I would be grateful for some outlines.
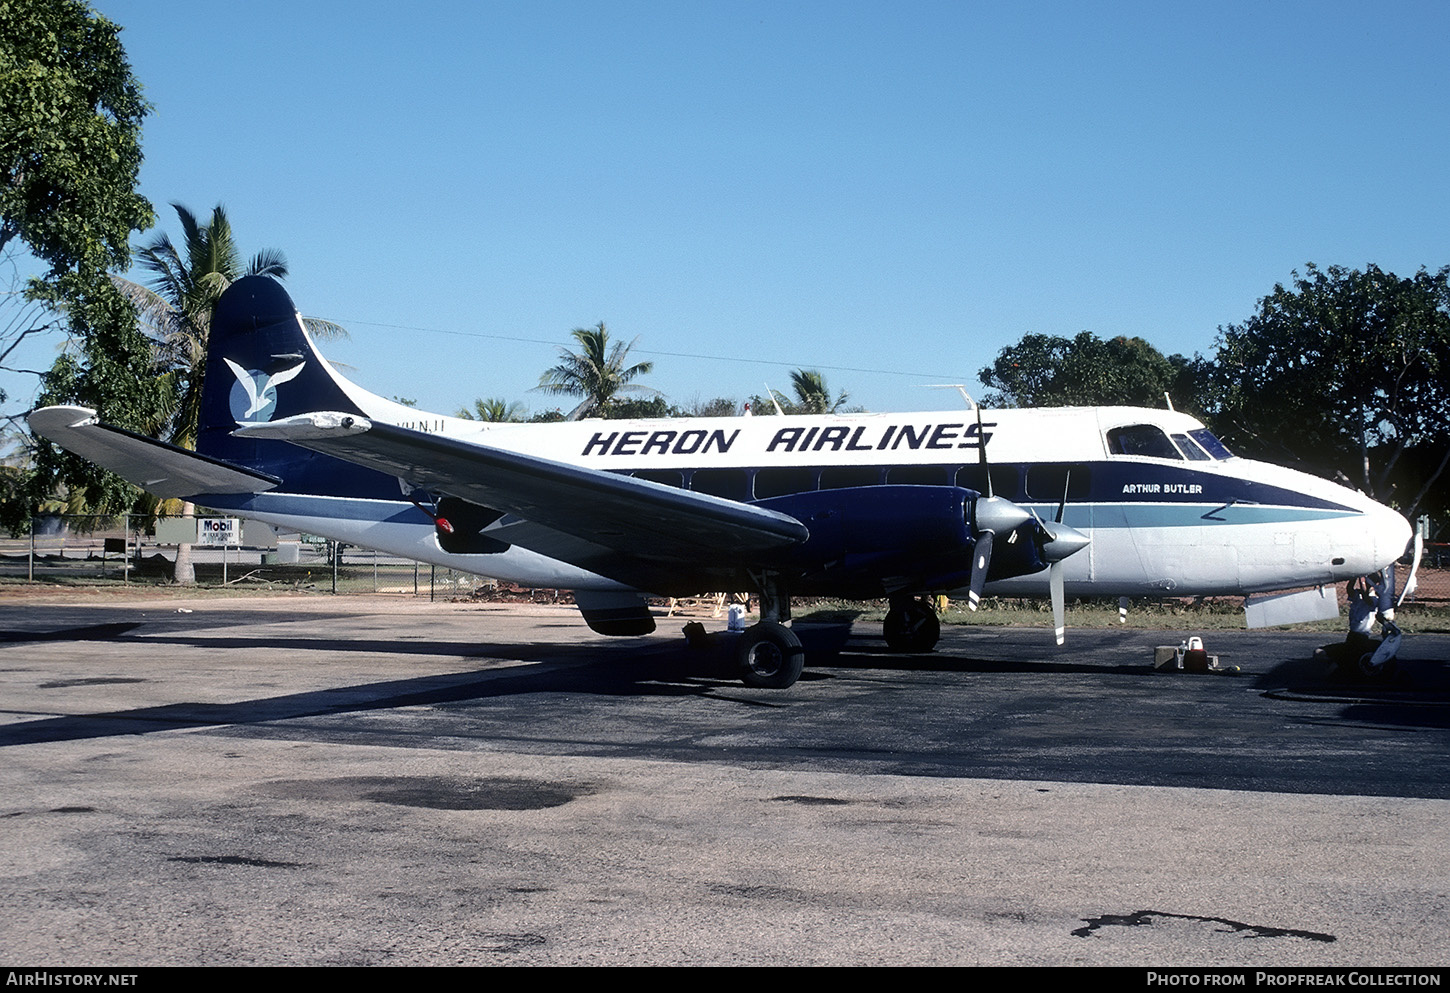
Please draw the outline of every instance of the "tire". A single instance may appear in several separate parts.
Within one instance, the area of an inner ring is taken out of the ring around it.
[[[794,684],[803,670],[804,652],[796,635],[781,624],[761,623],[748,628],[740,637],[737,648],[737,659],[741,678],[745,685],[757,688],[784,689]]]
[[[893,651],[905,653],[922,653],[931,651],[940,638],[940,622],[934,610],[926,603],[920,600],[913,600],[909,604],[889,610],[883,625],[883,633],[888,646]]]

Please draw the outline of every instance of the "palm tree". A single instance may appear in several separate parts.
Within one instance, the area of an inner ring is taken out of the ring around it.
[[[464,419],[488,422],[520,422],[525,419],[526,409],[521,402],[510,402],[500,398],[476,398],[471,412],[467,407],[460,408],[456,416]]]
[[[164,233],[138,252],[141,267],[152,274],[148,288],[119,278],[117,282],[135,304],[139,315],[152,329],[159,375],[168,382],[174,401],[167,423],[156,425],[156,431],[178,446],[193,450],[197,440],[210,327],[218,300],[233,282],[247,275],[264,275],[284,279],[288,271],[285,258],[278,250],[261,250],[245,266],[223,206],[217,205],[204,223],[184,205],[173,204],[184,233],[183,251]],[[179,546],[174,581],[188,585],[195,582],[189,544]],[[333,323],[308,319],[309,331],[323,337],[345,336],[347,332]],[[194,512],[193,505],[185,502],[179,509],[184,516]]]
[[[583,397],[582,402],[568,415],[567,420],[576,420],[591,411],[607,407],[620,392],[659,395],[659,391],[632,382],[636,377],[651,372],[654,363],[648,361],[626,366],[626,358],[638,338],[626,344],[617,341],[611,344],[605,324],[601,322],[593,328],[576,328],[571,333],[582,349],[577,353],[561,348],[562,363],[544,372],[536,389],[545,393]]]
[[[821,371],[798,369],[791,373],[792,385],[795,399],[791,400],[778,391],[771,389],[769,398],[752,398],[759,413],[770,413],[764,405],[773,399],[783,412],[789,414],[831,414],[840,412],[849,399],[849,394],[842,390],[833,401]]]

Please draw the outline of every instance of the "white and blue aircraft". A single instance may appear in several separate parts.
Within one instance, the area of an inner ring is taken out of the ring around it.
[[[635,637],[655,629],[645,596],[684,596],[711,589],[758,592],[762,618],[738,639],[739,675],[749,685],[783,688],[795,683],[803,664],[802,644],[788,626],[791,594],[890,599],[885,638],[897,650],[929,651],[940,633],[929,595],[965,589],[973,606],[982,594],[1050,595],[1061,645],[1065,596],[1246,596],[1311,587],[1275,603],[1271,624],[1323,616],[1327,585],[1375,573],[1404,555],[1411,528],[1402,516],[1359,493],[1303,473],[1235,456],[1194,418],[1173,411],[1123,407],[651,420],[588,420],[549,424],[487,423],[425,413],[369,393],[338,374],[316,350],[288,293],[268,277],[247,277],[223,294],[213,322],[197,451],[190,452],[107,425],[86,407],[48,407],[30,414],[31,430],[151,491],[275,525],[523,585],[570,589],[592,630]]]

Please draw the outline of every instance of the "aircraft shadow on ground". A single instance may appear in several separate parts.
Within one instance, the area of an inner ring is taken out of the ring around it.
[[[0,726],[0,746],[150,733],[206,726],[259,724],[301,718],[456,703],[528,694],[583,694],[668,697],[718,697],[749,706],[774,707],[786,703],[775,691],[744,690],[733,672],[733,637],[714,633],[692,648],[683,639],[551,644],[432,640],[332,640],[324,638],[204,637],[169,632],[130,638],[134,624],[112,624],[45,632],[0,632],[0,644],[62,640],[126,642],[148,645],[172,644],[211,651],[272,649],[515,660],[538,664],[365,683],[226,703],[182,702],[124,710],[30,720]],[[801,678],[805,684],[834,677],[821,669],[1000,674],[1163,676],[1147,664],[1116,664],[974,658],[955,650],[924,654],[893,654],[870,625],[861,633],[846,623],[800,625],[797,630],[813,666]],[[1293,687],[1285,692],[1322,700],[1327,692],[1344,705],[1334,720],[1397,727],[1443,728],[1450,724],[1450,710],[1441,694],[1425,694],[1328,683],[1307,660],[1292,660],[1251,681],[1254,689]],[[1019,651],[1018,646],[997,644],[993,647]]]

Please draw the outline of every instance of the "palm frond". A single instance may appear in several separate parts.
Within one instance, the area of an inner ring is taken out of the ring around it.
[[[322,340],[345,340],[350,338],[349,332],[339,324],[323,319],[308,317],[303,317],[303,323],[307,330],[312,337]]]

